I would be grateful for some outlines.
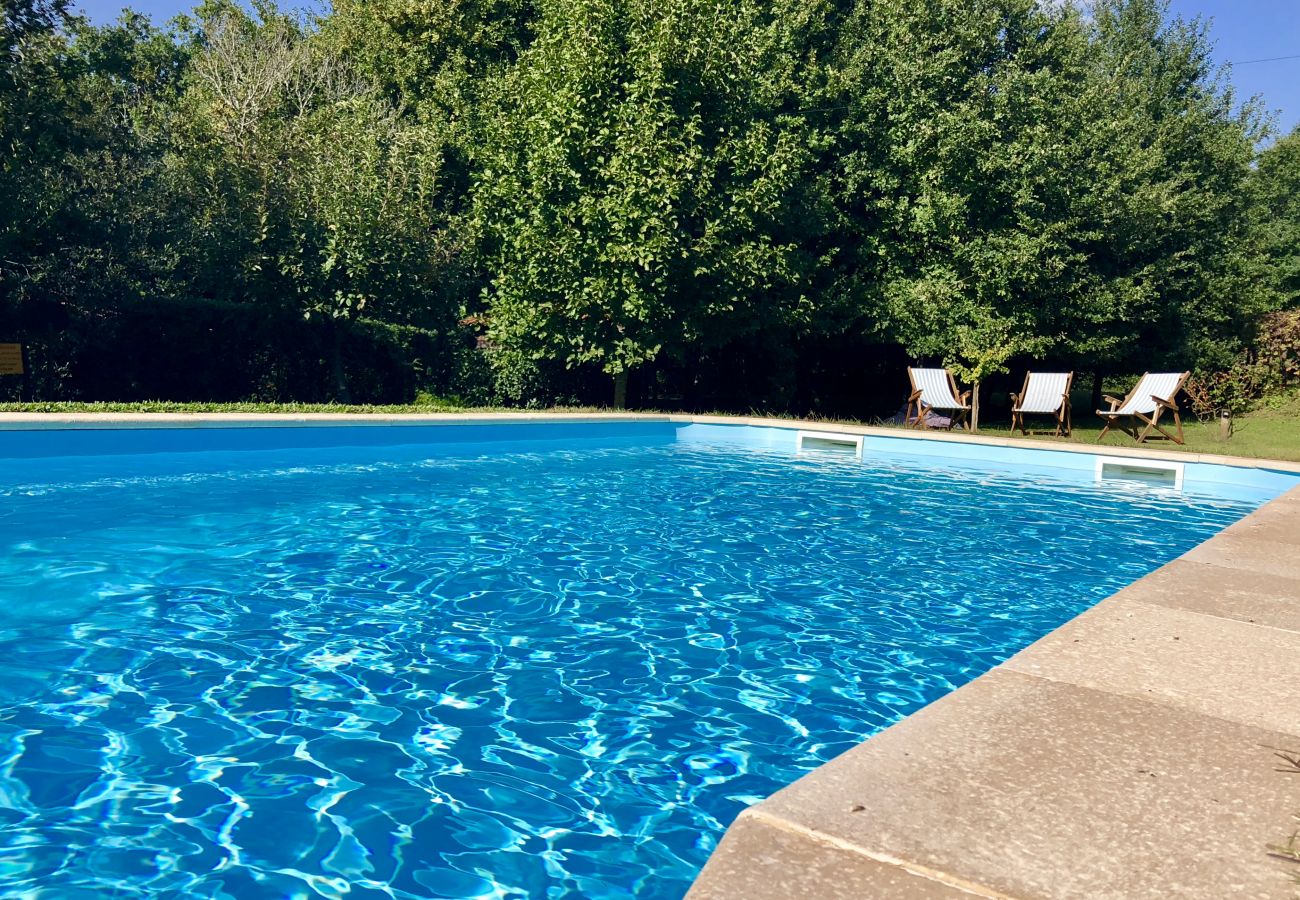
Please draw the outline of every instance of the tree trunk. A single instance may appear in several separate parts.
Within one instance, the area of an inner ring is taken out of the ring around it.
[[[626,402],[628,373],[625,371],[621,371],[614,376],[614,389],[613,406],[615,410],[623,410],[626,406]]]
[[[331,371],[333,383],[335,401],[344,404],[351,403],[351,397],[346,382],[343,363],[343,326],[337,318],[331,322]]]
[[[970,423],[970,429],[973,433],[979,429],[980,392],[981,382],[975,381],[972,388],[971,400]]]
[[[1103,402],[1102,373],[1096,370],[1093,374],[1092,397],[1091,401],[1094,409],[1101,409]]]

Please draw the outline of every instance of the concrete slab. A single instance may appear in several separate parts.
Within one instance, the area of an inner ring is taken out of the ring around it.
[[[1292,489],[1231,526],[1222,533],[1228,535],[1248,537],[1292,546],[1294,553],[1300,554],[1300,491]]]
[[[1252,573],[1300,580],[1300,549],[1295,544],[1261,538],[1249,533],[1225,530],[1213,539],[1202,544],[1185,554],[1181,559]]]
[[[1170,563],[1124,590],[1125,597],[1149,604],[1181,609],[1257,625],[1300,632],[1300,580],[1242,570],[1231,570],[1181,558]]]
[[[967,900],[998,895],[963,890],[845,848],[791,828],[789,824],[746,811],[733,824],[710,859],[707,875],[697,880],[687,896],[688,900],[724,900],[743,897],[747,900],[794,900],[801,897],[822,900]]]
[[[879,858],[901,859],[959,882],[1020,898],[1291,898],[1294,889],[1286,864],[1267,855],[1266,846],[1287,837],[1297,804],[1295,775],[1275,772],[1274,747],[1300,749],[1294,736],[1227,722],[1184,709],[996,669],[837,758],[759,805],[757,811]],[[744,898],[746,893],[718,893],[710,898]],[[789,896],[823,896],[816,889]],[[711,862],[701,879],[712,880]]]
[[[1290,674],[1300,673],[1300,634],[1126,599],[1130,594],[1124,590],[1031,645],[1003,664],[1002,668],[1034,676],[1171,705],[1231,721],[1294,735],[1300,745],[1300,695]]]
[[[0,413],[0,431],[48,430],[304,427],[359,426],[425,426],[462,424],[595,423],[614,421],[644,421],[667,422],[675,420],[667,415],[647,413],[611,413],[492,412],[488,413],[57,413]]]

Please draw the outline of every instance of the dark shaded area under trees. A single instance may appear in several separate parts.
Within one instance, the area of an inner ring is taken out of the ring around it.
[[[1268,315],[1300,306],[1300,133],[1256,153],[1269,127],[1256,101],[1234,97],[1201,23],[1172,20],[1159,0],[1097,0],[1089,9],[1024,0],[475,0],[337,0],[330,14],[310,21],[259,2],[253,12],[216,0],[162,29],[131,13],[103,28],[70,15],[63,0],[5,0],[0,65],[0,339],[27,345],[30,398],[406,402],[422,393],[473,404],[609,403],[618,384],[632,405],[873,417],[897,408],[909,358],[942,363],[989,391],[1014,368],[1065,366],[1092,375],[1192,367],[1210,387],[1252,360],[1254,334]],[[0,381],[0,400],[19,388]]]

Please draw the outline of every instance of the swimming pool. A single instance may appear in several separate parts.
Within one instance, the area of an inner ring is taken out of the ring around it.
[[[1090,457],[1027,468],[999,452],[934,455],[931,443],[871,444],[862,455],[793,452],[793,431],[648,422],[626,424],[0,433],[0,659],[0,894],[43,897],[680,897],[739,810],[989,668],[1106,595],[1177,556],[1295,481],[1272,473],[1190,473],[1183,491],[1093,480]]]

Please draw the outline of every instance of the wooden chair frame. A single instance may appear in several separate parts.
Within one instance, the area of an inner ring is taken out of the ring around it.
[[[1057,436],[1070,436],[1072,429],[1072,416],[1070,395],[1073,379],[1073,372],[1069,372],[1061,404],[1055,412],[1056,425],[1053,434]],[[1017,410],[1028,391],[1032,373],[1027,371],[1021,393],[1010,393],[1012,414],[1011,433],[1019,428],[1024,435],[1046,433],[1026,429],[1024,422],[1024,414]]]
[[[922,391],[916,384],[912,371],[913,367],[909,366],[908,373],[912,388],[907,400],[907,410],[905,414],[904,422],[919,430],[929,428],[925,421],[930,412],[957,412],[959,416],[950,417],[950,424],[947,430],[951,430],[960,422],[964,430],[969,430],[970,396],[972,391],[959,392],[956,382],[951,372],[944,368],[952,394],[963,406],[955,407],[951,409],[928,406],[921,401]]]
[[[1138,383],[1122,400],[1106,394],[1103,398],[1112,405],[1109,411],[1097,410],[1107,423],[1098,438],[1099,443],[1112,427],[1117,427],[1140,444],[1152,436],[1152,431],[1158,432],[1159,436],[1180,445],[1184,444],[1184,435],[1176,400],[1190,376],[1190,372],[1183,372],[1180,376],[1175,388],[1167,399],[1150,395],[1157,407],[1152,414],[1138,413],[1127,414],[1128,419],[1135,420],[1126,425],[1118,420],[1122,417],[1110,414],[1134,398],[1145,377],[1139,379]],[[1159,424],[1160,418],[1167,409],[1172,414],[1176,433],[1172,434]],[[1139,433],[1139,421],[1146,425]]]

